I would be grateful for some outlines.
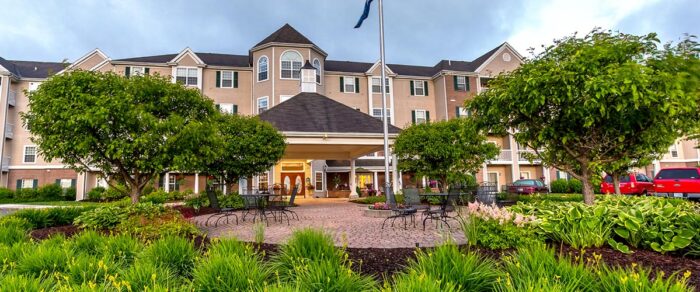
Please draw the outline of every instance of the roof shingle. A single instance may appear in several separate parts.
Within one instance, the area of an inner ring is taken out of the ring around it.
[[[254,48],[268,43],[281,43],[304,44],[313,45],[315,44],[298,31],[288,24],[286,24],[255,45]]]
[[[22,61],[14,60],[7,60],[0,57],[0,64],[14,75],[20,78],[46,78],[63,70],[68,65],[67,63],[51,62]]]

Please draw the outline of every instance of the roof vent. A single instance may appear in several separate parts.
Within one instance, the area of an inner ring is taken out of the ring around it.
[[[451,60],[448,60],[448,65],[451,66]]]
[[[311,65],[308,60],[307,60],[304,66],[300,69],[301,73],[301,92],[311,92],[316,93],[317,91],[316,84],[317,86],[316,73],[316,68]]]
[[[39,70],[38,69],[35,65],[34,70],[35,71]]]

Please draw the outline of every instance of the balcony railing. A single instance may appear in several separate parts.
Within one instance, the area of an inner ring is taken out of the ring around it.
[[[8,105],[14,107],[16,103],[16,98],[17,92],[15,91],[10,91],[8,97]]]
[[[518,150],[519,155],[518,157],[520,162],[529,162],[528,156],[536,155],[536,152],[533,150]],[[536,163],[538,163],[542,161],[540,159],[535,157],[536,158],[532,161]]]
[[[5,129],[5,138],[8,139],[13,139],[13,134],[14,134],[13,130],[14,126],[15,125],[7,123]]]
[[[7,156],[6,157],[2,159],[2,166],[1,168],[3,172],[8,172],[9,170],[10,158],[11,157]]]
[[[499,156],[498,155],[497,161],[512,161],[512,151],[510,150],[501,150]]]

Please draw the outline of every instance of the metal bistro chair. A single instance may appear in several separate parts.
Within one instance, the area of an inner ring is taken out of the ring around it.
[[[477,189],[476,201],[487,205],[491,205],[496,203],[497,187],[495,183],[487,182],[483,182]]]
[[[259,208],[260,202],[259,197],[254,195],[255,194],[244,194],[246,195],[241,195],[244,205],[244,209],[243,207],[244,213],[242,219],[245,222],[248,215],[252,212],[253,212],[253,222],[255,222],[255,220],[259,212]]]
[[[455,205],[460,195],[459,189],[450,189],[445,197],[441,199],[441,203],[439,209],[432,209],[425,212],[426,216],[423,221],[423,230],[425,230],[427,220],[436,221],[436,229],[440,222],[444,223],[449,230],[451,228],[447,220],[449,219],[453,219],[455,218],[448,215],[455,210]]]
[[[294,202],[298,192],[298,186],[295,186],[292,191],[289,201],[271,201],[269,207],[270,211],[272,211],[274,217],[274,212],[279,212],[280,222],[283,215],[287,218],[288,226],[290,221],[288,216],[291,215],[292,219],[300,220],[296,212],[290,209],[289,208],[294,206]]]
[[[403,190],[404,198],[404,202],[406,206],[410,206],[415,208],[418,212],[425,213],[425,211],[429,210],[431,206],[427,205],[423,205],[421,202],[420,195],[419,197],[418,189],[414,188],[410,189],[405,189]],[[423,213],[422,216],[426,216]]]
[[[209,220],[218,216],[218,217],[214,223],[214,227],[218,226],[219,221],[225,218],[228,225],[229,221],[229,217],[234,216],[236,221],[236,224],[238,224],[238,217],[234,212],[237,210],[233,208],[222,208],[219,204],[219,202],[215,192],[211,190],[207,190],[206,193],[209,199],[210,203],[210,207],[215,209],[217,212],[209,216],[205,222],[205,226],[209,226]]]

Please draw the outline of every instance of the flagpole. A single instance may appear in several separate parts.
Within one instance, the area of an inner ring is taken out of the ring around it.
[[[380,85],[381,83],[382,103],[382,109],[384,144],[385,180],[384,192],[386,196],[386,203],[392,206],[396,204],[393,193],[389,173],[390,173],[389,160],[388,130],[388,118],[386,102],[386,77],[385,60],[384,37],[383,8],[383,0],[378,0],[379,12],[380,43],[380,54],[381,76]]]

